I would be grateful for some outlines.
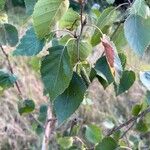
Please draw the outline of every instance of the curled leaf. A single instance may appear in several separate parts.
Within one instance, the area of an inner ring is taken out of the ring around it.
[[[102,38],[102,44],[104,48],[104,50],[106,57],[108,63],[113,76],[114,76],[114,78],[117,84],[118,82],[119,84],[119,80],[122,74],[123,69],[122,68],[121,62],[119,57],[115,46],[113,42],[109,40],[111,39],[110,38],[104,34]]]

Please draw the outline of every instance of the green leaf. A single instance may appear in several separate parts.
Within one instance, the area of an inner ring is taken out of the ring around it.
[[[57,46],[49,48],[49,52],[50,54],[44,57],[41,66],[41,74],[43,82],[45,86],[45,92],[50,94],[51,101],[52,100],[54,100],[58,95],[62,94],[69,85],[71,78],[72,80],[73,69],[72,71],[72,66],[70,60],[69,53],[68,55],[67,47],[62,46],[58,45],[60,46]]]
[[[96,150],[115,150],[118,146],[114,139],[110,137],[106,137],[101,141],[103,142],[101,142],[96,146]]]
[[[148,46],[150,42],[150,18],[146,19],[143,18],[139,16],[133,15],[132,15],[128,17],[124,24],[124,26],[125,36],[130,46],[137,54],[142,55],[143,55],[143,54]]]
[[[146,92],[146,96],[145,100],[148,105],[150,105],[150,91],[148,91]]]
[[[142,70],[139,74],[140,78],[140,80],[142,83],[147,89],[148,90],[150,91],[150,71],[146,71],[142,72]]]
[[[86,60],[86,58],[90,55],[92,51],[92,47],[91,44],[86,41],[82,40],[84,41],[80,41],[79,46],[79,57],[78,59],[78,55],[77,40],[75,39],[73,40],[71,40],[68,44],[67,46],[68,50],[72,63],[73,64],[77,63],[79,59],[80,60],[82,61]]]
[[[47,112],[48,108],[47,105],[43,104],[40,106],[39,114],[38,119],[38,120],[44,124],[46,120],[47,116]]]
[[[110,7],[106,9],[102,12],[102,13],[98,19],[97,23],[97,27],[101,29],[102,30],[103,30],[105,26],[109,26],[113,24],[112,23],[116,20],[117,16],[117,13],[114,9],[114,7]],[[100,43],[100,39],[102,36],[98,30],[97,28],[92,36],[91,42],[92,46],[95,46]],[[107,28],[108,30],[108,27]]]
[[[21,39],[19,44],[13,53],[14,56],[32,56],[36,55],[43,49],[44,45],[44,40],[41,40],[37,38],[33,28],[31,28],[27,30],[26,33]]]
[[[71,137],[62,137],[58,138],[57,142],[64,150],[65,148],[65,150],[70,148],[71,146],[72,148],[73,142],[73,138]]]
[[[144,133],[148,131],[148,127],[146,123],[147,122],[142,121],[144,120],[139,120],[139,121],[136,125],[136,130],[138,130],[140,132],[144,132]]]
[[[32,15],[33,11],[34,11],[34,7],[37,1],[38,0],[24,0],[26,9],[27,16],[28,14],[29,16]]]
[[[137,104],[133,106],[132,111],[132,115],[137,116],[140,112],[142,108],[142,105],[141,104]]]
[[[115,33],[111,38],[115,45],[117,49],[118,52],[119,50],[119,52],[123,50],[123,48],[127,43],[124,33],[124,31],[123,24],[122,26],[121,24]]]
[[[19,101],[18,105],[18,109],[20,114],[21,115],[25,113],[29,113],[33,111],[35,108],[35,104],[33,100],[25,99],[27,100]]]
[[[105,0],[108,2],[106,3],[112,4],[116,1],[114,0]]]
[[[84,97],[84,94],[86,90],[86,88],[85,84],[81,78],[75,73],[74,72],[73,77],[69,86],[65,91],[64,93],[63,93],[55,99],[54,104],[54,108],[59,125],[60,124],[62,123],[74,113],[82,102]]]
[[[0,26],[0,34],[1,32],[0,37],[0,43],[3,45],[7,45],[7,44],[13,47],[18,43],[18,32],[15,26],[14,26],[10,24],[6,23]]]
[[[13,75],[12,74],[2,70],[0,70],[0,88],[2,88],[4,90],[12,86],[14,86],[12,85],[16,82],[17,78]]]
[[[85,135],[88,141],[94,144],[99,143],[102,139],[102,132],[100,128],[95,125],[88,125],[86,128]]]
[[[0,11],[4,9],[5,4],[6,0],[0,0]]]
[[[44,38],[51,30],[54,26],[61,18],[67,10],[69,6],[69,0],[38,0],[38,1],[35,6],[33,14],[33,21],[34,27],[38,37],[40,38]]]
[[[105,88],[114,81],[114,80],[113,76],[111,72],[105,56],[104,56],[99,59],[98,60],[96,63],[95,68],[96,73],[99,81],[103,86]]]
[[[73,30],[79,25],[80,17],[80,16],[77,12],[70,8],[71,9],[67,9],[69,10],[64,14],[59,23],[59,24],[61,28],[65,28],[69,30]]]
[[[120,53],[118,54],[121,61],[121,63],[123,70],[125,69],[127,61],[127,58],[125,54],[124,53]]]
[[[148,6],[145,1],[146,0],[135,0],[131,8],[130,9],[130,14],[133,14],[138,15],[144,18],[146,18],[150,16],[150,10]]]
[[[133,84],[135,80],[136,76],[134,72],[132,71],[125,70],[123,73],[121,78],[120,81],[119,85],[115,85],[115,89],[116,95],[119,95],[123,93],[129,89]]]

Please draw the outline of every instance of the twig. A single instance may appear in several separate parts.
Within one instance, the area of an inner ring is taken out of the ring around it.
[[[136,119],[127,130],[121,135],[120,139],[122,139],[128,132],[135,124],[136,123]]]
[[[86,24],[84,19],[83,21],[83,12],[85,4],[85,0],[84,0],[80,2],[80,8],[81,6],[80,11],[80,17],[81,27],[79,35],[77,39],[77,47],[78,57],[78,61],[80,61],[80,50],[79,49],[80,41],[83,31],[83,29],[85,24]]]
[[[134,117],[133,117],[124,123],[118,126],[113,128],[107,135],[108,136],[112,135],[113,133],[127,126],[132,123],[137,121],[138,118],[142,118],[148,113],[150,113],[150,107],[147,108],[147,109],[142,112],[138,115]],[[132,127],[128,130],[126,131],[128,132],[133,126],[130,126]]]
[[[112,34],[110,38],[112,40],[114,36],[117,32],[118,31],[120,26],[121,26],[121,22],[119,22],[115,30]]]
[[[50,140],[55,127],[56,119],[52,119],[53,117],[52,111],[50,105],[48,108],[47,115],[47,119],[45,127],[45,131],[42,144],[42,150],[48,150],[49,148],[49,142]]]
[[[5,51],[2,45],[0,43],[0,46],[1,50],[5,57],[7,61],[10,72],[14,75],[13,67],[11,65],[10,61],[9,56]],[[20,97],[22,97],[22,93],[19,86],[18,82],[16,80],[15,84],[18,91]]]
[[[68,33],[74,37],[75,36],[72,32],[68,30],[64,30],[58,29],[59,30],[54,30],[51,32],[64,32]]]

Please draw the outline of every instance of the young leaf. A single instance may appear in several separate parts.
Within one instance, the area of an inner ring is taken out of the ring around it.
[[[28,113],[32,112],[35,108],[35,104],[33,100],[25,99],[27,100],[20,101],[18,104],[18,108],[20,115],[25,114],[23,113]]]
[[[69,6],[69,0],[38,0],[38,1],[35,6],[33,14],[33,22],[36,33],[39,38],[44,38],[51,30],[54,26],[61,18],[67,10]]]
[[[73,138],[71,137],[61,137],[60,139],[59,137],[57,141],[60,146],[64,149],[69,149],[73,144]]]
[[[122,68],[121,61],[119,57],[115,46],[113,42],[111,41],[110,40],[108,36],[104,35],[103,34],[102,43],[103,47],[104,47],[106,58],[108,63],[113,76],[114,76],[114,78],[116,82],[117,83],[118,83],[120,78],[122,74],[123,69]]]
[[[8,87],[14,86],[12,85],[16,82],[17,78],[13,75],[2,70],[0,70],[0,88],[5,89],[10,88]]]
[[[82,102],[84,97],[84,94],[86,90],[86,88],[85,84],[81,78],[75,73],[74,72],[73,77],[69,86],[65,91],[64,93],[63,93],[55,99],[54,104],[54,108],[59,125],[60,124],[62,123],[74,113]]]
[[[80,16],[77,12],[70,8],[69,10],[68,8],[68,10],[63,16],[59,22],[59,24],[61,28],[65,28],[69,30],[71,30],[75,29],[75,26],[76,28],[79,24],[80,18]]]
[[[88,141],[94,144],[99,143],[102,139],[102,132],[100,128],[95,125],[88,125],[86,128],[85,135]]]
[[[120,81],[119,85],[116,85],[115,83],[115,89],[116,95],[119,95],[123,93],[129,89],[133,84],[135,80],[136,76],[134,72],[133,71],[129,71],[128,70],[124,71],[120,80]]]
[[[115,150],[118,146],[114,139],[111,137],[106,137],[101,141],[103,142],[101,142],[96,146],[96,150]]]
[[[106,9],[102,12],[102,13],[98,19],[97,23],[97,27],[98,27],[102,30],[103,30],[105,26],[109,26],[113,24],[112,23],[116,20],[117,16],[117,13],[114,9],[114,7],[110,7]],[[102,36],[98,30],[96,29],[93,35],[92,36],[91,42],[92,46],[95,46],[100,43],[101,37]]]
[[[86,59],[92,51],[92,47],[91,44],[86,41],[80,41],[79,44],[79,55],[78,54],[77,41],[75,38],[74,40],[72,40],[69,42],[67,46],[68,50],[72,63],[73,64],[77,63],[78,61],[79,60],[83,61],[86,60]],[[79,58],[77,57],[79,56]]]
[[[37,1],[38,0],[24,0],[26,9],[27,16],[28,14],[29,16],[32,15],[33,11],[34,11],[34,7]]]
[[[47,105],[42,104],[40,107],[39,113],[38,120],[44,124],[46,120],[47,114],[47,109],[48,109]]]
[[[144,133],[148,131],[148,127],[147,123],[143,120],[139,120],[137,124],[136,125],[136,130],[138,130],[140,132],[144,132]]]
[[[31,28],[27,30],[25,35],[21,38],[20,42],[16,49],[13,51],[13,55],[16,56],[32,56],[36,55],[43,49],[44,45],[44,40],[41,40],[37,38],[33,28]]]
[[[147,89],[148,90],[150,91],[150,71],[148,71],[142,72],[142,70],[139,74],[140,78],[140,80],[142,83]]]
[[[138,15],[144,18],[148,18],[150,15],[150,11],[149,7],[146,3],[145,0],[135,0],[131,8],[130,9],[130,14],[133,14]]]
[[[150,18],[145,19],[139,16],[135,15],[132,15],[128,17],[124,24],[124,28],[125,36],[130,46],[135,52],[136,53],[139,55],[143,55],[144,52],[148,46],[150,42]]]
[[[132,115],[137,116],[140,112],[142,109],[142,105],[141,104],[137,104],[133,106],[132,109]]]
[[[52,100],[53,100],[59,95],[65,91],[65,90],[69,85],[70,81],[72,77],[73,71],[72,66],[70,60],[69,53],[68,55],[67,47],[66,47],[59,45],[54,47],[49,48],[49,52],[50,54],[44,57],[41,66],[41,74],[43,82],[45,86],[45,92],[50,94],[51,101]]]
[[[0,27],[0,43],[3,45],[7,45],[7,44],[11,46],[12,47],[14,47],[18,42],[18,32],[15,26],[14,26],[10,24],[6,23],[1,26]]]

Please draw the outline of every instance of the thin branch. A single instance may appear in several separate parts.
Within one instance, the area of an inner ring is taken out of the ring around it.
[[[9,56],[5,51],[2,45],[0,43],[0,46],[1,50],[5,57],[7,61],[10,72],[14,75],[13,67],[12,66],[10,62]],[[19,96],[23,97],[22,96],[22,93],[18,83],[17,80],[15,83],[17,90],[19,94]]]
[[[68,33],[74,37],[75,36],[72,32],[68,30],[64,30],[58,29],[59,30],[54,30],[51,32],[64,32]]]
[[[84,26],[85,24],[85,20],[83,20],[83,13],[85,4],[85,0],[80,2],[80,8],[81,6],[80,11],[80,17],[81,27],[79,35],[77,39],[77,45],[78,57],[78,61],[80,61],[80,54],[79,45],[83,31]]]
[[[142,118],[148,113],[150,113],[150,107],[147,108],[147,109],[142,112],[138,115],[134,117],[133,117],[124,123],[118,126],[113,128],[107,135],[108,136],[112,135],[113,133],[127,126],[132,123],[137,121],[137,119]],[[130,130],[132,128],[131,126]],[[127,132],[129,131],[128,129]]]
[[[49,148],[49,142],[51,138],[55,127],[56,119],[52,119],[53,117],[52,111],[50,105],[48,108],[47,115],[47,119],[45,127],[45,131],[42,144],[42,149],[40,150],[48,150]]]
[[[119,22],[115,30],[112,34],[110,38],[112,40],[114,36],[117,32],[118,31],[120,26],[121,26],[121,22]]]
[[[131,128],[135,125],[136,121],[136,119],[127,130],[121,135],[120,139],[121,139],[127,134],[130,129],[133,129]]]

